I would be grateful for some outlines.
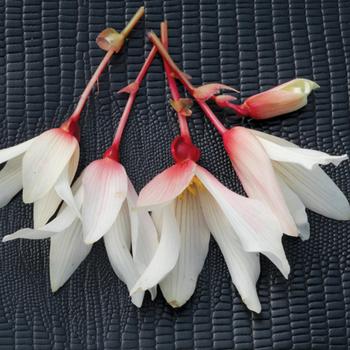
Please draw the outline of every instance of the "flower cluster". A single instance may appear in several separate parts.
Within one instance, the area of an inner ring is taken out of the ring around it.
[[[333,156],[314,150],[303,149],[278,137],[238,126],[227,129],[213,112],[208,102],[233,110],[238,116],[265,119],[292,112],[306,105],[308,95],[319,85],[307,79],[295,79],[246,99],[242,105],[237,104],[235,96],[220,94],[221,90],[238,91],[220,83],[207,84],[197,87],[193,86],[189,77],[177,67],[168,52],[167,22],[161,23],[161,38],[152,32],[148,36],[153,46],[135,81],[118,92],[128,94],[128,99],[112,143],[101,158],[88,165],[72,185],[79,161],[79,121],[81,112],[94,85],[114,53],[120,50],[128,34],[145,12],[141,7],[121,34],[110,28],[103,31],[97,39],[98,45],[107,52],[84,91],[72,116],[63,124],[19,145],[0,151],[0,162],[6,164],[0,173],[0,205],[4,206],[23,188],[23,202],[34,204],[33,228],[25,228],[4,237],[3,242],[18,238],[35,239],[50,239],[50,278],[52,291],[59,290],[89,253],[94,242],[103,237],[110,264],[117,275],[126,285],[134,305],[141,307],[146,290],[150,292],[152,299],[156,297],[158,284],[168,303],[175,308],[185,304],[193,294],[207,255],[211,235],[221,249],[233,282],[243,301],[251,311],[260,312],[261,308],[256,288],[260,270],[259,254],[265,255],[287,279],[290,267],[281,242],[283,234],[308,240],[310,231],[306,208],[333,219],[350,221],[350,206],[344,194],[319,166],[331,163],[336,165],[347,159],[347,155]],[[174,165],[160,173],[143,188],[138,196],[121,162],[119,147],[132,107],[145,74],[157,53],[162,57],[171,96],[170,104],[177,113],[181,133],[170,144]],[[240,195],[227,188],[199,163],[201,152],[193,143],[187,121],[192,113],[191,108],[194,100],[221,135],[225,149],[242,184],[247,196]],[[180,82],[189,95],[182,98],[177,87]]]

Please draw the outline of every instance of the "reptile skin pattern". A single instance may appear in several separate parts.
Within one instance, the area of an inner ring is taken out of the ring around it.
[[[350,73],[350,2],[346,0],[164,0],[124,0],[0,0],[0,148],[12,146],[61,124],[71,113],[84,87],[104,55],[94,42],[98,33],[109,25],[120,31],[140,5],[145,4],[146,15],[131,34],[122,52],[114,57],[84,109],[81,122],[81,160],[78,173],[90,162],[101,156],[111,141],[127,97],[115,93],[134,79],[151,47],[145,35],[149,29],[159,33],[159,23],[167,18],[169,26],[169,49],[175,61],[191,76],[194,85],[211,82],[222,82],[240,89],[242,99],[295,77],[304,77],[315,81],[322,87],[310,95],[308,106],[289,115],[265,121],[239,120],[229,111],[215,110],[226,126],[242,125],[282,137],[304,147],[339,154],[350,153],[350,122],[349,99]],[[230,279],[229,273],[216,243],[212,241],[206,262],[192,299],[182,309],[171,309],[160,294],[153,303],[148,295],[141,310],[131,305],[126,287],[113,273],[102,241],[95,244],[91,253],[63,288],[53,295],[50,290],[48,257],[49,241],[18,240],[0,245],[0,350],[57,349],[83,350],[104,349],[215,349],[344,350],[350,348],[350,222],[337,222],[310,212],[311,238],[306,242],[291,238],[282,239],[292,271],[287,281],[267,259],[261,257],[262,271],[257,287],[262,306],[261,315],[253,314],[246,309]],[[168,103],[169,91],[166,86],[161,60],[157,57],[151,67],[138,96],[121,147],[121,160],[138,191],[153,177],[171,164],[170,142],[179,132],[176,117]],[[189,123],[195,144],[203,150],[200,163],[230,188],[242,194],[242,188],[224,151],[220,136],[195,105]],[[18,194],[11,203],[0,210],[1,237],[32,224],[32,206],[23,204]],[[347,160],[338,167],[326,166],[325,170],[349,198],[350,194],[350,164]]]

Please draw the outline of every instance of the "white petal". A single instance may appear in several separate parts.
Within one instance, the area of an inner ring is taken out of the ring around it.
[[[56,211],[60,204],[62,200],[57,194],[54,188],[49,191],[47,195],[37,201],[34,202],[33,212],[34,220],[34,228],[39,228],[45,225],[48,221],[53,215]],[[74,153],[74,154],[69,163],[68,172],[69,170],[69,184],[73,180],[76,171],[76,167],[79,160],[79,148]],[[73,188],[73,192],[77,192],[77,191],[81,184],[81,177],[75,181]],[[80,205],[81,207],[81,200]]]
[[[0,150],[0,164],[5,162],[22,154],[29,148],[29,146],[38,138],[36,137],[20,144],[16,145],[15,146]]]
[[[139,277],[139,273],[133,260],[130,251],[130,242],[131,238],[130,233],[131,233],[128,210],[126,202],[125,202],[119,212],[118,218],[116,220],[109,231],[104,236],[104,240],[107,253],[112,267],[117,276],[126,284],[129,292]],[[132,295],[132,301],[137,307],[141,307],[144,295],[142,291]]]
[[[203,211],[210,230],[219,246],[228,267],[233,282],[240,294],[243,301],[249,309],[260,314],[261,306],[256,289],[256,285],[260,272],[260,267],[259,254],[245,252],[239,241],[237,236],[224,214],[212,196],[206,190],[200,194]]]
[[[128,179],[128,191],[127,198],[131,227],[132,252],[133,260],[139,273],[142,274],[151,261],[158,246],[158,235],[153,222],[148,212],[142,208],[137,209],[136,206],[138,196],[132,184]],[[156,286],[150,290],[152,301],[156,296],[157,290]]]
[[[315,212],[330,218],[338,220],[350,220],[350,206],[346,197],[332,180],[319,166],[314,166],[311,171],[297,164],[277,163],[274,164],[275,169],[280,173],[285,181],[289,186],[299,197],[306,207]]]
[[[310,236],[310,227],[305,209],[305,207],[303,203],[298,196],[285,182],[281,176],[277,173],[277,177],[281,189],[285,199],[290,212],[291,213],[296,224],[298,229],[299,235],[302,240],[308,240]]]
[[[75,151],[79,147],[78,140],[74,137],[60,129],[51,129],[40,135],[29,147],[23,158],[23,201],[26,203],[31,203],[43,197],[51,190]]]
[[[45,225],[48,221],[54,214],[62,201],[60,197],[59,197],[54,189],[51,189],[45,196],[38,200],[34,202],[33,210],[33,214],[34,228],[39,228]]]
[[[289,264],[286,258],[281,240],[282,236],[279,223],[269,208],[261,202],[253,199],[243,197],[229,190],[219,182],[216,178],[203,168],[198,166],[197,172],[197,176],[215,199],[236,233],[244,249],[248,252],[259,252],[267,256],[277,267],[287,279],[290,269]]]
[[[55,190],[59,197],[64,200],[66,204],[72,208],[72,210],[76,213],[77,217],[81,218],[81,215],[74,198],[70,185],[76,171],[79,161],[79,148],[77,148],[68,164],[66,166],[59,177],[55,185]]]
[[[93,245],[88,245],[84,243],[82,231],[82,226],[80,220],[75,220],[75,222],[67,229],[58,235],[51,238],[50,247],[50,278],[51,288],[53,292],[57,291],[70,277],[89,253]]]
[[[308,169],[311,169],[318,164],[327,165],[325,164],[333,163],[334,165],[338,165],[343,161],[348,159],[348,155],[332,156],[326,153],[314,150],[307,149],[303,149],[299,147],[292,143],[280,138],[257,131],[251,130],[258,138],[260,142],[271,159],[275,161],[292,163],[300,165]]]
[[[8,204],[13,197],[22,189],[22,155],[8,161],[5,166],[0,172],[0,208]]]
[[[24,228],[19,230],[12,234],[4,236],[2,242],[6,242],[21,238],[22,239],[27,239],[36,240],[49,238],[58,233],[56,232],[49,232],[41,230],[28,228]]]
[[[127,195],[128,179],[124,167],[119,163],[108,158],[94,161],[84,170],[82,179],[84,191],[84,200],[82,210],[84,237],[86,243],[93,243],[99,239],[109,230],[116,219],[119,211]]]
[[[160,283],[160,287],[165,298],[172,307],[180,307],[188,301],[194,292],[198,277],[203,267],[208,251],[209,245],[210,233],[204,219],[198,196],[190,194],[190,191],[185,191],[181,198],[176,200],[176,218],[179,225],[181,241],[180,254],[176,266],[171,271]]]
[[[164,206],[168,204],[184,191],[190,183],[193,177],[197,164],[191,160],[185,160],[166,169],[151,180],[141,191],[139,195],[138,204],[137,202],[138,207],[145,207],[149,209],[152,209],[157,206],[164,205]]]
[[[3,238],[3,242],[4,242],[19,238],[28,239],[43,239],[52,237],[57,234],[60,234],[64,231],[69,229],[73,224],[77,218],[74,211],[70,207],[64,206],[60,208],[57,217],[44,226],[38,229],[32,229],[28,228],[22,229],[12,234],[8,235]],[[79,208],[81,207],[83,198],[83,190],[82,186],[77,188],[76,183],[73,187],[75,193],[75,200]],[[79,185],[79,179],[75,182]]]
[[[158,248],[151,262],[133,288],[131,289],[131,295],[140,290],[144,291],[157,285],[175,266],[179,257],[180,243],[181,245],[179,230],[174,211],[174,204],[173,202],[163,208],[155,209],[162,211],[162,226],[160,240]]]
[[[248,196],[248,197],[259,200],[266,204],[272,211],[280,223],[282,232],[291,236],[298,236],[297,228],[285,202],[283,195],[279,187],[271,161],[256,136],[248,129],[241,127],[235,127],[224,133],[224,143],[226,150],[229,155],[235,170]]]

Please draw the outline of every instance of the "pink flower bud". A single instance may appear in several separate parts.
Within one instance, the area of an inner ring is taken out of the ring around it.
[[[258,94],[250,97],[240,106],[246,113],[246,115],[256,119],[266,119],[270,118],[295,111],[303,107],[307,104],[307,97],[311,92],[313,90],[319,88],[318,84],[310,80],[304,79],[295,79]]]

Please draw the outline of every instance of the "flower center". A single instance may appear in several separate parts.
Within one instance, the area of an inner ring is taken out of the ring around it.
[[[181,193],[178,197],[179,200],[183,200],[188,192],[189,195],[196,196],[197,196],[198,193],[204,189],[204,187],[202,183],[197,176],[194,176],[187,188]]]

